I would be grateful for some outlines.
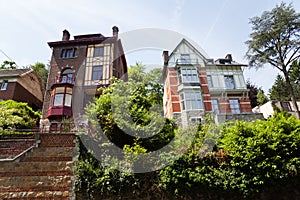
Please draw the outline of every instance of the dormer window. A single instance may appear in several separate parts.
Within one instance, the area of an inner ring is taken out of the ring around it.
[[[61,54],[61,58],[73,58],[77,56],[77,48],[68,48],[66,49],[62,49]]]

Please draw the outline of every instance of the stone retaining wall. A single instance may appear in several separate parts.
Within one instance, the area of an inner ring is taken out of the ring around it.
[[[74,199],[73,188],[74,177],[73,173],[74,157],[76,156],[75,135],[73,134],[39,134],[37,145],[29,151],[25,153],[21,156],[13,160],[2,160],[0,163],[0,199]]]

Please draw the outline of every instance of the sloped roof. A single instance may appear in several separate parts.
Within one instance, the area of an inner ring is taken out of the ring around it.
[[[18,76],[21,76],[26,74],[32,71],[33,71],[33,70],[29,68],[24,68],[26,69],[14,69],[4,70],[0,70],[0,77]]]
[[[184,43],[187,45],[197,53],[198,55],[199,56],[205,60],[210,59],[208,58],[207,57],[207,56],[205,52],[201,52],[190,43],[187,39],[183,38],[175,48],[170,55],[169,58],[175,53],[173,52],[176,52],[179,47]],[[201,50],[203,51],[202,48]]]

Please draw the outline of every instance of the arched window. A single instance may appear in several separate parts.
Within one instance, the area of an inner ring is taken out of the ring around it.
[[[64,83],[72,83],[73,81],[73,71],[70,69],[64,69],[66,70],[62,71],[61,76],[61,82]]]

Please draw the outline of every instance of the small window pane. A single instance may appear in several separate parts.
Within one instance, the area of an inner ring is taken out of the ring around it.
[[[235,85],[233,76],[224,76],[225,81],[226,89],[235,89]]]
[[[66,94],[65,97],[65,106],[67,106],[71,107],[72,95],[70,94]]]
[[[211,75],[207,75],[207,79],[209,88],[213,88],[213,84]]]
[[[65,89],[65,87],[60,87],[56,88],[56,89],[55,93],[64,93]]]
[[[54,104],[52,105],[57,106],[62,106],[63,104],[63,100],[64,94],[56,94],[54,97]]]
[[[236,99],[232,99],[234,100],[229,100],[230,105],[231,113],[235,114],[239,114],[240,112],[239,101]]]
[[[3,81],[1,86],[1,90],[6,90],[8,85],[8,81]]]
[[[66,93],[71,94],[72,94],[72,88],[66,88]]]
[[[96,47],[95,46],[94,51],[93,57],[99,57],[104,55],[104,47]]]
[[[103,66],[93,66],[92,76],[92,80],[102,80],[103,68]]]

